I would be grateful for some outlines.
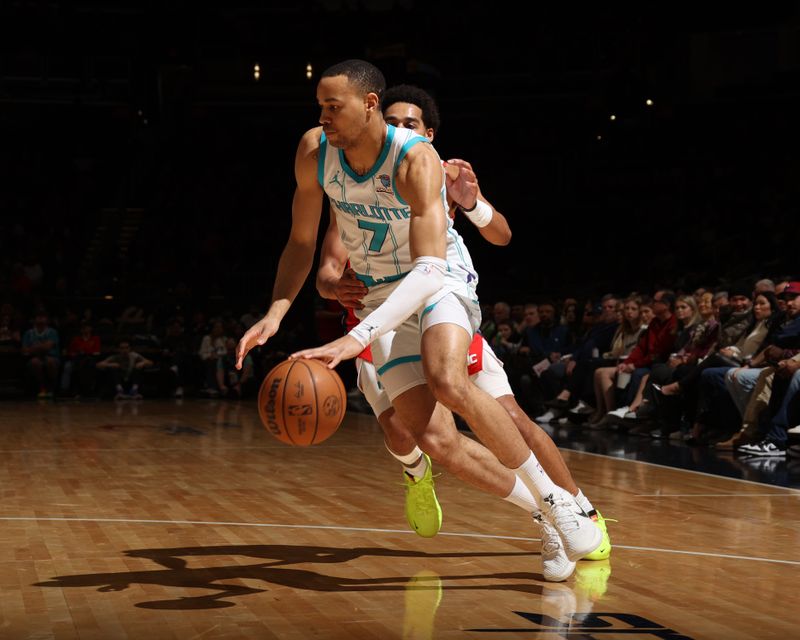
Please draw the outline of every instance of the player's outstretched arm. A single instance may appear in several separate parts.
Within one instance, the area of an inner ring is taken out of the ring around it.
[[[265,316],[245,333],[237,347],[237,369],[241,369],[244,358],[251,349],[264,343],[276,333],[280,324],[310,272],[313,261],[322,206],[323,192],[317,180],[317,167],[321,127],[307,131],[299,143],[295,160],[296,187],[292,205],[292,223],[289,238],[279,261],[270,308]]]
[[[343,306],[361,310],[364,306],[361,301],[368,291],[367,287],[358,279],[352,269],[346,268],[348,257],[347,251],[339,235],[335,214],[331,210],[329,224],[322,244],[320,261],[316,279],[316,286],[319,293],[323,298],[335,299]]]
[[[505,246],[510,242],[512,234],[505,216],[495,209],[482,193],[479,187],[477,177],[470,163],[461,159],[452,159],[447,161],[446,166],[447,177],[446,181],[448,196],[456,203],[468,219],[478,227],[480,233],[488,242],[500,246]],[[452,170],[455,166],[459,169],[457,174]]]

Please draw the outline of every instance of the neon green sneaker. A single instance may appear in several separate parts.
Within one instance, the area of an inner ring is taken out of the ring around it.
[[[582,558],[586,560],[604,560],[610,557],[612,547],[606,524],[606,520],[599,511],[596,511],[592,518],[596,525],[601,531],[603,535],[601,544],[592,552]],[[608,519],[608,521],[617,522],[617,520],[612,519]]]
[[[431,461],[427,454],[423,454],[428,466],[425,474],[420,480],[403,473],[406,491],[405,506],[406,518],[411,528],[420,536],[428,538],[433,537],[439,532],[442,522],[442,511],[435,494]]]

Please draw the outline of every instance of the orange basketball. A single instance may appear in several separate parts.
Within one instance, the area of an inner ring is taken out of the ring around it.
[[[312,359],[295,359],[282,362],[273,368],[264,379],[258,394],[258,406],[261,419],[268,432],[284,443],[295,446],[307,446],[323,442],[336,432],[343,419],[346,407],[346,392],[340,376],[320,361]]]

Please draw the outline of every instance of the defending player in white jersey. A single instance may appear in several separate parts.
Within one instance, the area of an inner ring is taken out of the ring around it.
[[[447,213],[442,162],[428,141],[385,124],[379,104],[386,84],[379,70],[367,62],[351,59],[325,70],[316,89],[322,127],[307,131],[298,147],[295,168],[297,184],[292,210],[292,229],[278,266],[272,302],[266,315],[243,336],[238,348],[239,363],[251,348],[273,336],[308,274],[313,261],[323,197],[327,193],[336,214],[345,247],[356,272],[373,280],[358,314],[361,322],[346,336],[320,347],[299,352],[293,357],[314,357],[326,361],[330,367],[358,355],[370,343],[383,385],[402,423],[410,428],[419,447],[457,477],[534,512],[537,503],[543,518],[558,531],[566,558],[573,562],[598,548],[603,535],[573,497],[546,474],[502,405],[468,379],[465,363],[470,342],[481,317],[466,261],[451,257],[458,247]],[[462,415],[487,448],[458,432],[451,417],[437,402]]]

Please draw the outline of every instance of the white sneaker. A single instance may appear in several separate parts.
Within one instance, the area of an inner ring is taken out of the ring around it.
[[[564,552],[569,560],[574,562],[594,551],[602,542],[602,533],[599,528],[579,505],[573,495],[558,487],[556,491],[543,499],[542,510],[544,517],[557,531],[560,536],[564,546]]]
[[[594,409],[587,404],[583,400],[579,400],[578,404],[576,406],[569,410],[569,412],[574,414],[581,415],[590,414],[594,412]]]
[[[629,412],[629,406],[625,406],[608,412],[607,416],[613,417],[621,419],[624,419],[625,415]]]
[[[568,559],[564,550],[562,542],[557,530],[547,521],[541,511],[535,511],[533,515],[534,520],[540,527],[542,546],[541,552],[542,564],[542,572],[546,581],[557,582],[563,581],[570,577],[575,570],[576,564]]]
[[[552,410],[548,410],[547,412],[542,415],[535,418],[535,422],[548,423],[556,419],[556,414]]]
[[[786,451],[778,447],[773,443],[765,440],[757,443],[738,446],[737,451],[744,454],[748,454],[753,456],[768,457],[786,457]]]
[[[787,430],[788,435],[789,434],[796,434],[800,435],[800,425],[798,425],[794,427]]]

